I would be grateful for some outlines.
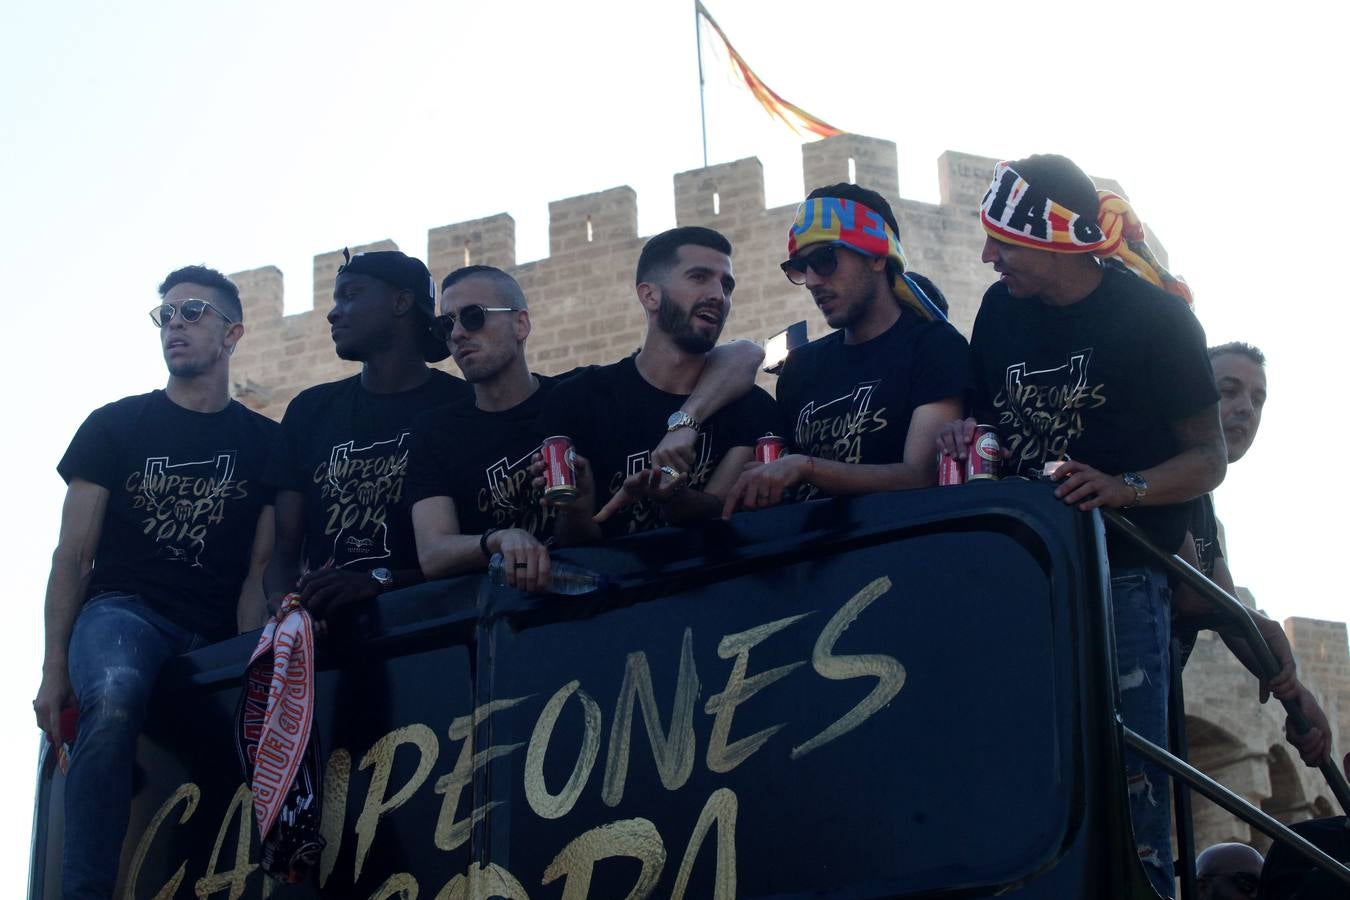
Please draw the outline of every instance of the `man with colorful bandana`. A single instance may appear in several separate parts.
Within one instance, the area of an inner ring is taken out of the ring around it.
[[[1215,488],[1225,475],[1226,457],[1214,382],[1202,330],[1188,306],[1188,290],[1160,267],[1144,242],[1143,226],[1125,201],[1112,193],[1098,193],[1088,176],[1062,156],[1040,155],[998,165],[980,213],[987,237],[982,257],[1001,277],[985,294],[971,336],[978,421],[997,426],[1011,474],[1037,477],[1049,462],[1057,462],[1055,497],[1080,509],[1121,508],[1164,551],[1177,552],[1186,538],[1189,501]],[[1169,634],[1171,595],[1164,572],[1153,559],[1108,534],[1121,710],[1126,725],[1155,744],[1166,745]],[[1173,890],[1166,772],[1127,753],[1128,790],[1139,856],[1154,887],[1165,897]],[[939,435],[939,449],[963,459],[976,419],[952,422]]]
[[[931,486],[937,483],[933,442],[942,425],[961,414],[970,384],[968,346],[916,278],[907,273],[896,217],[880,194],[854,184],[838,184],[813,190],[799,207],[788,237],[788,260],[781,265],[790,281],[805,286],[834,332],[790,353],[776,386],[782,431],[791,452],[772,463],[747,468],[727,498],[722,513],[774,506],[794,492],[806,500],[818,493],[836,496]]]

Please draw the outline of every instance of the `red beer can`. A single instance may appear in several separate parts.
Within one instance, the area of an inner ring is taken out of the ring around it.
[[[575,452],[571,439],[566,436],[551,436],[544,440],[541,447],[541,452],[545,465],[545,496],[556,501],[567,501],[576,496]]]
[[[755,456],[758,461],[765,464],[775,461],[781,457],[785,448],[785,441],[780,437],[769,433],[757,440],[755,451]]]
[[[938,457],[938,482],[939,486],[962,485],[965,481],[965,466],[963,462],[952,455],[939,450]]]
[[[965,474],[967,483],[979,480],[996,480],[1000,478],[1002,455],[996,427],[988,425],[977,425],[968,449]]]

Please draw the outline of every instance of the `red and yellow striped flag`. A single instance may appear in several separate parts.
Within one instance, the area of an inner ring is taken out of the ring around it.
[[[788,102],[770,88],[757,76],[731,44],[724,32],[701,2],[695,0],[696,12],[710,27],[727,51],[737,76],[745,85],[764,109],[774,118],[778,119],[801,135],[812,134],[822,137],[840,136],[844,132]]]

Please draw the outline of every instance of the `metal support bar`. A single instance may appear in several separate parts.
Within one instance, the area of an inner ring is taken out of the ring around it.
[[[1176,835],[1178,848],[1176,874],[1180,881],[1180,900],[1195,900],[1197,893],[1195,862],[1196,852],[1194,838],[1192,807],[1189,787],[1180,779],[1174,779],[1173,784]],[[1183,686],[1180,642],[1174,637],[1169,646],[1171,668],[1169,698],[1169,744],[1176,756],[1186,762],[1189,756],[1185,719],[1185,704]]]
[[[1216,781],[1122,725],[1126,745],[1166,770],[1224,809],[1276,840],[1286,843],[1293,850],[1346,885],[1350,887],[1350,869],[1334,859],[1280,822],[1254,806]]]
[[[1218,586],[1178,555],[1161,550],[1133,523],[1115,511],[1103,509],[1101,513],[1105,522],[1115,531],[1158,560],[1162,565],[1189,585],[1217,607],[1219,613],[1241,629],[1244,638],[1254,653],[1265,678],[1270,678],[1279,672],[1279,665],[1252,619],[1246,606]],[[1350,787],[1343,773],[1331,758],[1318,767],[1345,814],[1350,815]],[[1312,726],[1300,710],[1292,701],[1281,701],[1297,733],[1303,734]]]

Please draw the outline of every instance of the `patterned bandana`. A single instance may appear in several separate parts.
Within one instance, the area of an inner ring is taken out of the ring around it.
[[[898,237],[881,215],[854,200],[830,197],[820,197],[804,201],[798,206],[793,224],[789,233],[787,251],[790,258],[802,247],[827,242],[836,242],[867,256],[895,260],[901,272],[892,282],[892,291],[898,299],[925,319],[945,321],[946,317],[911,278],[904,273],[908,263]]]
[[[315,699],[313,625],[297,594],[287,594],[276,617],[267,623],[247,668],[237,716],[237,741],[246,781],[250,784],[262,848],[261,863],[265,872],[287,883],[300,882],[316,869],[326,841],[319,835],[322,792],[317,735],[312,731]]]
[[[992,183],[981,204],[981,221],[987,233],[997,241],[1051,252],[1070,253],[1090,253],[1100,257],[1116,257],[1140,277],[1193,305],[1191,293],[1185,282],[1174,277],[1159,263],[1146,242],[1143,223],[1125,199],[1110,191],[1098,191],[1099,207],[1096,221],[1066,208],[1028,182],[1005,161],[997,164]]]

